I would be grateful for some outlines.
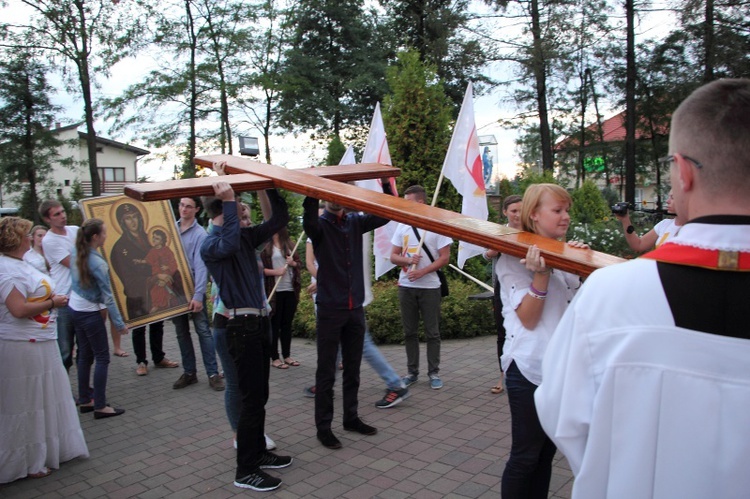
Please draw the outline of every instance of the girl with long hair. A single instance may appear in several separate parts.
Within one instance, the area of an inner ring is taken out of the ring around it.
[[[301,364],[291,357],[292,322],[298,305],[301,286],[301,276],[300,271],[301,261],[298,255],[294,250],[295,244],[290,238],[287,229],[283,228],[273,236],[272,240],[267,243],[260,255],[264,266],[265,285],[268,296],[276,285],[276,291],[271,298],[272,311],[271,316],[272,338],[272,366],[279,369],[286,369],[290,366],[297,366]],[[279,356],[278,344],[280,339],[282,357]]]
[[[124,413],[124,409],[110,407],[106,402],[106,385],[110,358],[105,321],[100,311],[100,303],[105,305],[115,326],[120,334],[127,334],[127,329],[113,296],[109,276],[109,267],[98,250],[103,246],[107,235],[103,220],[94,218],[85,221],[78,232],[73,257],[75,264],[71,269],[72,283],[72,291],[69,305],[71,309],[79,348],[77,362],[80,411],[84,413],[93,412],[96,419],[118,416]],[[96,361],[94,370],[93,395],[89,387],[91,364]]]

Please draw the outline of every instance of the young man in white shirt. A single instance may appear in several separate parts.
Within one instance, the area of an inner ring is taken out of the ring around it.
[[[67,215],[61,203],[56,200],[50,199],[43,202],[39,208],[39,213],[43,220],[50,228],[42,240],[42,245],[45,256],[50,266],[51,276],[56,286],[56,293],[70,297],[71,285],[71,277],[70,266],[75,263],[71,261],[71,254],[75,245],[75,241],[78,230],[77,226],[67,225]],[[58,343],[64,366],[68,372],[72,364],[72,355],[75,333],[72,321],[70,308],[66,305],[58,309],[57,323]]]
[[[423,320],[427,345],[428,374],[432,389],[440,389],[444,385],[439,376],[440,352],[440,333],[439,329],[441,297],[441,286],[437,271],[448,264],[450,256],[450,246],[452,242],[450,238],[422,230],[406,224],[399,224],[391,241],[392,245],[391,262],[402,267],[399,277],[399,296],[402,324],[404,331],[408,373],[402,380],[407,387],[417,381],[419,370],[419,346],[418,331],[420,315]],[[425,189],[417,184],[406,189],[404,196],[406,200],[422,203],[426,201]],[[424,237],[424,244],[420,250],[420,241]]]

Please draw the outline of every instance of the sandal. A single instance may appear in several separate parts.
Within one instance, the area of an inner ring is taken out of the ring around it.
[[[289,357],[284,360],[284,362],[289,366],[300,366],[300,362],[297,361],[290,357]]]
[[[500,394],[504,392],[504,389],[502,385],[500,384],[497,385],[492,387],[491,389],[491,393],[496,394]]]
[[[45,467],[39,472],[35,473],[31,473],[27,475],[28,478],[37,479],[46,477],[50,475],[52,471],[52,469]]]
[[[281,361],[277,359],[272,362],[272,367],[279,369],[288,369],[289,367],[288,365]]]

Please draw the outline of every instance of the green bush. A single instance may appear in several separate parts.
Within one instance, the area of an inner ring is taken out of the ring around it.
[[[442,339],[469,338],[484,335],[492,335],[496,334],[491,300],[471,300],[467,297],[483,292],[476,284],[467,282],[462,278],[454,278],[449,275],[450,295],[442,300],[440,330]],[[376,344],[398,344],[403,342],[403,337],[398,296],[398,286],[395,280],[373,282],[374,301],[365,308],[369,330]],[[295,337],[299,337],[311,339],[315,337],[315,321],[313,304],[309,296],[302,295],[294,320],[293,329]],[[424,340],[424,333],[420,329],[420,339]]]

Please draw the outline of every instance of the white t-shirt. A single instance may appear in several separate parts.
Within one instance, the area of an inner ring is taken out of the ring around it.
[[[23,256],[23,260],[28,263],[37,270],[46,275],[50,275],[45,258],[33,249],[29,249]]]
[[[277,292],[284,291],[294,291],[291,274],[293,272],[291,268],[287,268],[282,276],[276,276],[275,280],[278,284],[276,290]],[[273,246],[272,251],[272,261],[273,269],[283,268],[286,264],[286,257],[279,247]]]
[[[419,241],[414,233],[411,225],[399,224],[395,231],[391,241],[393,246],[402,247],[401,255],[408,257],[415,254],[419,245]],[[409,281],[407,274],[408,270],[406,272],[402,266],[399,276],[399,286],[423,289],[434,289],[440,287],[440,282],[436,272],[431,272],[414,281]],[[418,229],[421,238],[425,239],[424,244],[429,250],[434,260],[439,258],[439,250],[451,244],[453,239],[431,232],[427,232],[422,229]],[[428,256],[426,251],[422,248],[421,253],[422,257],[417,265],[417,269],[422,269],[432,264],[432,260]]]
[[[45,341],[57,339],[56,323],[57,311],[53,309],[30,318],[17,318],[12,315],[6,306],[5,301],[14,288],[25,297],[27,302],[39,302],[47,300],[54,294],[55,288],[50,277],[38,271],[27,263],[4,255],[0,255],[0,339],[5,340],[32,341]]]
[[[70,269],[60,263],[67,257],[71,255],[75,246],[76,236],[79,228],[76,226],[66,226],[66,235],[59,235],[52,232],[52,230],[48,231],[44,237],[42,243],[43,250],[51,268],[51,276],[56,286],[58,294],[63,294],[69,296],[72,284],[70,272]],[[71,266],[75,262],[70,262]]]
[[[657,240],[654,247],[658,247],[662,244],[675,237],[678,233],[681,227],[675,224],[675,219],[664,219],[655,225],[653,229],[657,235]]]

